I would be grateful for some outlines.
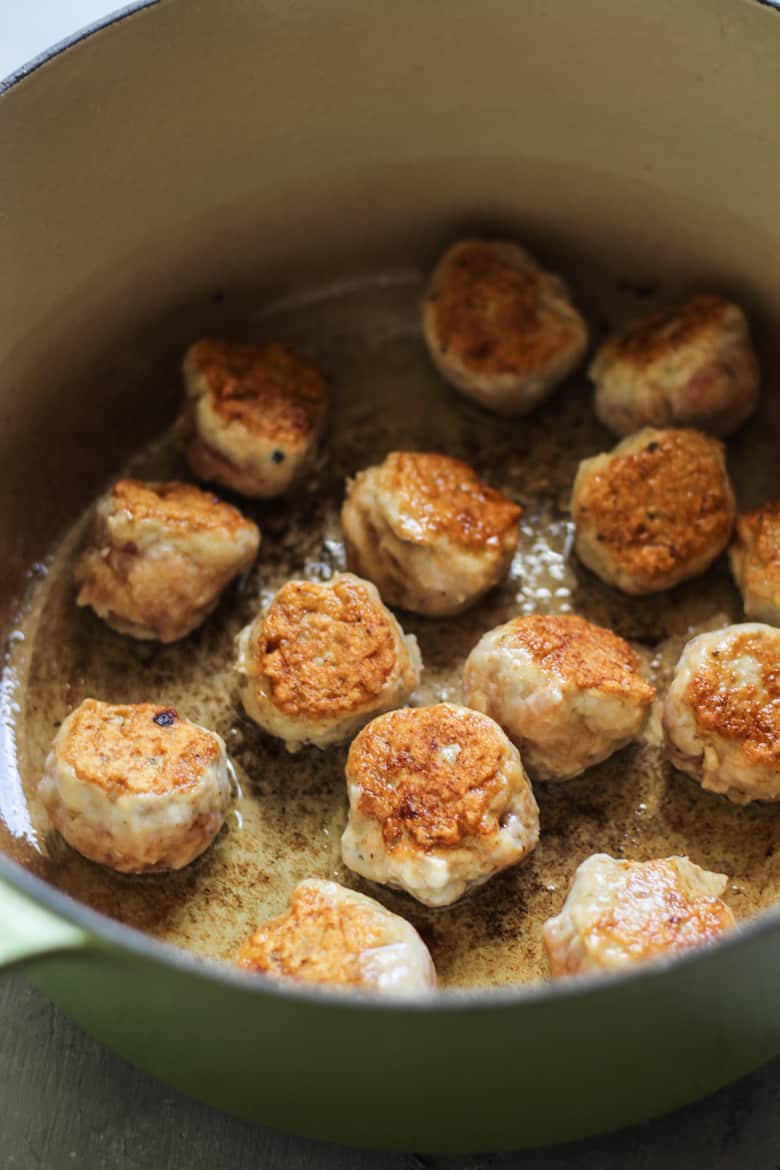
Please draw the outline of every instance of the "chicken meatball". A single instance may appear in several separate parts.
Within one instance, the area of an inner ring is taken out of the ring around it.
[[[309,743],[321,748],[347,739],[373,716],[406,702],[419,682],[422,665],[416,639],[405,634],[391,612],[385,608],[373,584],[345,572],[326,582],[295,580],[287,582],[274,597],[267,610],[239,634],[237,669],[241,676],[241,696],[246,713],[267,732],[284,740],[289,752]]]
[[[328,394],[325,377],[316,366],[279,343],[247,344],[200,340],[189,348],[182,363],[187,397],[177,426],[192,472],[200,479],[216,482],[249,497],[264,498],[276,497],[290,489],[311,467],[325,419]]]
[[[780,498],[737,517],[735,541],[730,550],[730,563],[736,583],[741,592],[746,616],[775,625],[780,626]]]
[[[309,879],[298,884],[294,890],[287,913],[265,923],[244,945],[239,954],[238,963],[243,969],[283,980],[321,984],[382,994],[407,995],[428,992],[435,987],[436,977],[432,959],[421,938],[409,923],[374,900],[330,881]]]
[[[189,864],[211,844],[223,824],[232,800],[225,746],[219,735],[181,717],[176,710],[151,703],[118,706],[88,698],[67,716],[56,735],[37,791],[52,823],[68,844],[88,859],[127,874],[179,869]]]
[[[225,586],[253,563],[261,540],[257,526],[228,504],[194,486],[180,482],[143,483],[133,479],[119,480],[96,505],[89,541],[76,566],[77,605],[90,607],[113,629],[136,638],[173,642],[192,632],[213,611]]]
[[[605,854],[592,855],[578,867],[561,914],[544,922],[543,937],[553,976],[560,976],[619,970],[669,954],[682,952],[709,942],[734,926],[734,915],[721,898],[727,886],[727,876],[702,869],[685,857],[671,857],[643,862],[615,859]]]
[[[350,481],[342,511],[342,525],[349,568],[376,583],[386,603],[431,617],[454,616],[467,608],[505,577],[518,544],[518,521],[522,509],[502,493],[485,485],[467,464],[443,455],[392,451],[381,465],[367,468]]]
[[[675,766],[698,780],[705,789],[726,795],[733,802],[743,804],[753,800],[780,801],[780,629],[757,623],[743,623],[694,637],[683,650],[664,704],[663,725],[668,755]]]
[[[516,415],[525,413],[545,399],[582,359],[588,340],[586,323],[571,302],[567,287],[559,276],[543,270],[524,249],[511,242],[466,240],[449,247],[436,267],[422,305],[422,329],[432,360],[443,377],[464,394],[499,414]]]
[[[400,709],[373,720],[352,743],[346,769],[350,809],[348,823],[342,838],[342,856],[347,867],[376,882],[403,889],[425,905],[446,907],[499,871],[518,862],[536,847],[540,831],[537,805],[518,752],[493,720],[475,711],[445,702],[431,707]]]
[[[626,435],[645,426],[689,425],[722,436],[732,433],[754,410],[757,398],[759,371],[743,311],[735,304],[713,295],[697,295],[680,305],[668,307],[635,321],[626,331],[607,340],[597,351],[588,370],[595,387],[595,411],[600,420],[618,435]]]
[[[726,469],[723,444],[692,429],[645,429],[621,441],[612,452],[581,461],[573,487],[572,510],[576,526],[576,550],[581,561],[604,581],[628,594],[639,595],[662,591],[705,571],[728,543],[735,515],[734,498]]]
[[[624,639],[575,615],[527,615],[512,620],[487,633],[470,654],[465,664],[464,685],[467,705],[494,718],[517,747],[532,779],[565,781],[601,761],[636,737],[646,724],[656,689],[641,676],[638,656]]]

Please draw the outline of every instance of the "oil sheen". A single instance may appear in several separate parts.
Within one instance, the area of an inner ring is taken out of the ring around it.
[[[543,409],[515,421],[491,416],[446,387],[431,369],[418,331],[419,275],[405,272],[296,297],[245,314],[245,337],[282,339],[321,365],[331,381],[333,403],[320,461],[308,482],[285,499],[259,503],[232,499],[261,526],[263,543],[256,567],[228,590],[216,612],[196,633],[171,647],[137,642],[108,630],[90,611],[75,608],[72,570],[88,517],[80,518],[34,577],[9,653],[4,686],[7,740],[14,745],[17,781],[0,790],[3,820],[31,845],[29,866],[51,883],[107,914],[160,939],[226,961],[264,918],[282,911],[294,883],[307,877],[331,878],[370,894],[411,921],[428,942],[443,986],[502,985],[546,977],[540,925],[560,908],[576,865],[596,850],[636,859],[685,853],[702,866],[729,874],[728,900],[740,918],[771,904],[780,889],[777,848],[780,808],[770,805],[741,808],[705,792],[663,760],[657,710],[643,739],[570,783],[535,785],[541,812],[541,842],[529,861],[494,878],[457,906],[438,912],[356,878],[340,862],[339,839],[346,817],[345,748],[289,754],[242,715],[233,665],[235,635],[289,576],[325,579],[345,565],[338,518],[346,478],[395,449],[440,451],[462,458],[523,505],[520,545],[507,581],[461,617],[439,621],[398,613],[403,627],[419,639],[425,669],[414,703],[460,699],[463,661],[482,633],[517,614],[575,612],[612,628],[635,644],[653,681],[662,693],[687,637],[740,619],[741,607],[723,558],[703,577],[653,598],[627,598],[608,588],[579,565],[573,553],[568,498],[578,461],[615,443],[595,419],[583,375],[568,382]],[[34,794],[52,738],[65,715],[87,695],[114,702],[152,701],[167,704],[224,736],[235,769],[236,803],[218,840],[197,862],[177,874],[137,878],[115,875],[79,857],[50,828]],[[191,478],[171,438],[164,435],[122,469],[142,478]],[[740,478],[754,482],[749,445],[737,441],[729,450],[739,495]]]

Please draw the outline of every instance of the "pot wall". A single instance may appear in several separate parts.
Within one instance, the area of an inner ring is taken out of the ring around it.
[[[776,197],[780,185],[776,91],[780,16],[752,0],[658,0],[651,5],[608,0],[519,5],[507,0],[455,6],[341,2],[314,4],[276,0],[223,3],[165,0],[83,40],[12,87],[0,101],[4,269],[14,274],[0,289],[0,380],[6,405],[0,448],[0,521],[10,558],[9,583],[46,549],[53,533],[140,437],[155,432],[174,398],[137,401],[151,361],[175,378],[174,358],[196,324],[220,321],[214,296],[281,291],[305,281],[389,263],[426,262],[461,223],[514,226],[533,244],[591,279],[595,269],[723,274],[760,312],[780,306]]]
[[[776,1001],[776,974],[780,960],[778,931],[768,937],[657,975],[571,996],[529,1000],[523,1004],[450,1007],[433,1011],[376,1010],[263,995],[102,948],[50,962],[32,972],[32,980],[76,1021],[129,1060],[189,1094],[224,1109],[300,1135],[368,1147],[462,1152],[527,1147],[577,1139],[649,1118],[711,1092],[776,1054],[780,1045],[780,1014]]]

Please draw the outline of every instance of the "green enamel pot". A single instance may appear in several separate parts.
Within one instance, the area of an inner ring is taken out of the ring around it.
[[[0,97],[0,244],[5,278],[0,289],[0,524],[3,539],[2,620],[10,632],[19,599],[53,541],[130,451],[159,428],[171,403],[124,393],[130,370],[140,383],[149,349],[178,354],[224,286],[283,293],[332,273],[335,255],[342,275],[425,261],[464,224],[499,219],[575,255],[582,271],[673,272],[729,281],[762,326],[767,387],[776,368],[770,322],[780,320],[780,12],[755,0],[623,0],[383,4],[378,0],[167,0],[123,12],[10,79]],[[567,1141],[641,1121],[711,1092],[780,1052],[780,915],[771,908],[716,946],[615,977],[480,991],[446,991],[428,1001],[385,1001],[267,984],[160,942],[80,903],[40,878],[30,841],[17,828],[23,804],[9,739],[0,780],[5,792],[0,829],[0,968],[23,968],[31,981],[92,1035],[163,1081],[216,1106],[299,1134],[363,1146],[434,1151],[491,1150]]]
[[[376,1003],[331,994],[257,986],[231,971],[220,970],[103,919],[4,863],[0,903],[3,927],[2,956],[8,967],[24,965],[32,982],[85,1029],[132,1062],[191,1095],[219,1107],[294,1133],[368,1147],[446,1151],[504,1149],[572,1140],[643,1120],[710,1093],[780,1051],[780,1019],[776,988],[780,957],[780,921],[772,914],[711,951],[610,980],[585,980],[572,986],[445,996],[433,1003]]]

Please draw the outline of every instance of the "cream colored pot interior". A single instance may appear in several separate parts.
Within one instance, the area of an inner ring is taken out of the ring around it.
[[[593,418],[582,372],[531,418],[506,425],[452,394],[430,370],[419,335],[417,305],[424,277],[442,247],[462,234],[508,235],[568,278],[597,339],[610,327],[683,291],[712,290],[736,297],[750,312],[764,372],[760,414],[728,445],[740,505],[778,493],[775,335],[780,317],[780,131],[775,113],[780,16],[751,1],[523,6],[491,0],[481,5],[283,4],[161,4],[150,40],[143,11],[83,42],[11,89],[0,101],[4,268],[13,275],[0,289],[0,511],[6,566],[2,587],[6,633],[15,630],[5,695],[5,772],[0,787],[0,845],[29,868],[114,917],[215,957],[226,957],[263,916],[280,909],[294,880],[313,874],[347,879],[337,854],[344,813],[343,752],[308,752],[292,761],[239,716],[230,667],[233,635],[269,591],[291,573],[323,574],[340,565],[337,512],[345,477],[394,446],[439,449],[466,458],[525,505],[521,551],[508,584],[455,624],[407,618],[429,667],[421,698],[457,697],[462,659],[483,631],[523,609],[575,609],[632,639],[663,684],[689,629],[741,614],[725,565],[699,581],[648,601],[619,598],[570,559],[567,493],[578,459],[613,442]],[[239,339],[275,337],[297,344],[332,375],[335,399],[326,461],[309,490],[284,503],[251,508],[266,536],[258,568],[198,635],[169,651],[131,645],[74,608],[69,576],[80,516],[102,484],[139,451],[133,466],[142,474],[186,474],[170,443],[148,443],[171,423],[181,391],[177,362],[185,345],[203,332]],[[641,857],[680,851],[732,878],[728,900],[743,917],[773,901],[780,888],[775,856],[780,820],[774,808],[738,809],[702,792],[659,760],[655,722],[645,740],[564,789],[540,786],[543,842],[530,864],[499,878],[451,913],[428,913],[398,894],[382,898],[420,926],[447,985],[506,983],[543,974],[537,925],[558,908],[575,863],[597,849]],[[235,758],[243,794],[222,838],[204,860],[176,878],[127,881],[98,871],[51,838],[32,794],[55,725],[87,692],[106,699],[163,699],[222,731]]]

